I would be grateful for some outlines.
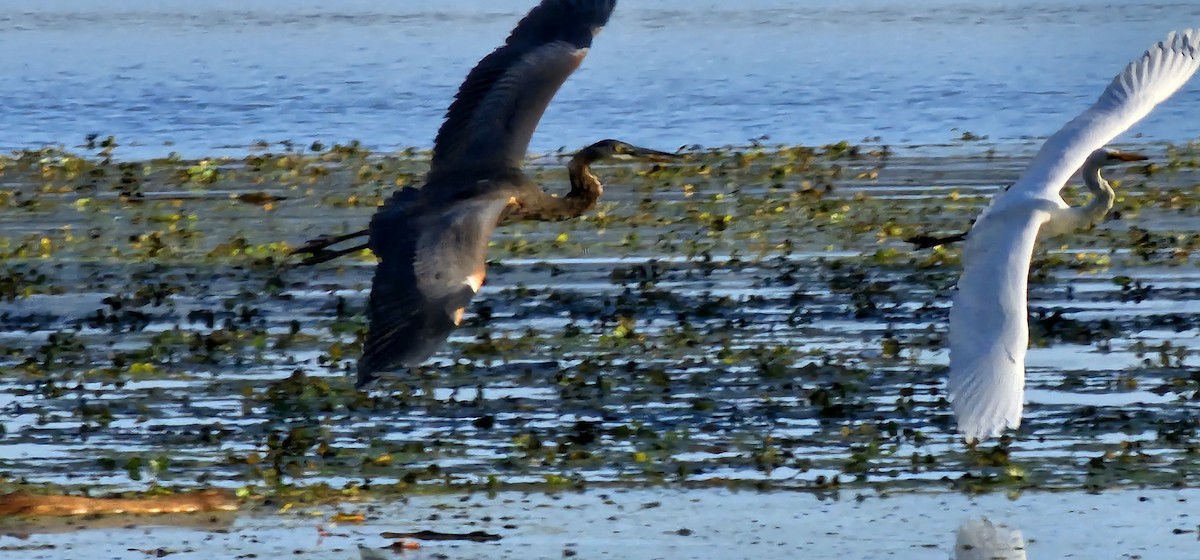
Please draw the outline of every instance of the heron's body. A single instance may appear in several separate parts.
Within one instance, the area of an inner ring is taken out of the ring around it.
[[[482,179],[476,174],[445,175],[436,180],[467,188],[442,188],[434,181],[420,189],[404,189],[391,197],[370,221],[368,247],[381,259],[372,288],[368,340],[358,366],[360,372],[378,372],[396,365],[417,365],[432,356],[462,319],[465,309],[484,282],[487,245],[496,225],[527,219],[560,220],[578,216],[595,205],[600,193],[598,180],[589,189],[570,193],[561,199],[549,196],[519,170],[514,169]],[[460,196],[446,196],[447,192],[458,192]]]
[[[958,283],[950,315],[950,369],[948,392],[961,431],[969,442],[998,435],[1006,428],[1020,426],[1024,399],[1024,363],[1028,341],[1027,280],[1036,238],[1077,230],[1101,220],[1112,207],[1115,194],[1099,173],[1104,164],[1145,158],[1102,149],[1104,145],[1149,113],[1152,108],[1182,87],[1197,69],[1197,33],[1189,31],[1169,36],[1117,76],[1094,105],[1050,137],[1015,185],[997,195],[968,232],[963,253],[964,271]],[[1082,165],[1084,182],[1095,198],[1081,208],[1071,208],[1058,192]]]
[[[422,188],[397,191],[375,214],[367,230],[313,241],[295,252],[311,254],[305,264],[321,262],[368,247],[380,258],[372,284],[367,337],[358,366],[358,387],[390,369],[418,365],[434,354],[461,321],[466,308],[484,282],[487,245],[496,226],[520,220],[556,221],[577,217],[595,205],[603,188],[588,166],[603,158],[624,156],[664,161],[675,156],[611,140],[602,140],[578,152],[569,163],[571,189],[561,198],[546,193],[521,170],[530,138],[554,94],[583,61],[597,32],[606,24],[617,0],[544,0],[516,25],[505,43],[480,61],[463,82],[435,139],[430,171]],[[369,234],[367,244],[330,252],[328,245]]]

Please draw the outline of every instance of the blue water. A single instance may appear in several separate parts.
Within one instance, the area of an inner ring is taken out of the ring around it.
[[[1088,105],[1123,66],[1172,29],[1200,25],[1200,2],[1048,0],[1034,2],[919,0],[656,0],[623,0],[580,71],[564,86],[545,116],[530,149],[539,152],[576,147],[606,136],[669,149],[687,144],[724,145],[769,135],[770,142],[814,144],[874,137],[892,145],[944,143],[968,131],[1001,143],[1045,136]],[[499,44],[533,0],[367,1],[258,0],[190,2],[159,0],[58,0],[7,6],[0,16],[0,150],[52,144],[77,145],[90,133],[118,136],[124,158],[179,152],[189,156],[242,151],[254,141],[338,142],[359,139],[372,148],[428,147],[457,85],[477,60]],[[1123,138],[1180,141],[1200,137],[1200,82],[1198,78]]]

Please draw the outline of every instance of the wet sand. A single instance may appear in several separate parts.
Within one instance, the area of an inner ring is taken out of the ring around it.
[[[896,494],[882,497],[870,491],[841,493],[837,498],[792,492],[734,492],[714,490],[637,489],[548,494],[504,493],[411,498],[401,503],[345,504],[337,508],[298,508],[283,514],[260,512],[243,516],[215,531],[177,526],[146,526],[29,534],[26,538],[1,537],[0,547],[6,559],[24,560],[72,557],[144,558],[162,548],[172,558],[240,558],[357,559],[400,558],[501,559],[616,558],[623,559],[790,558],[1001,559],[1189,559],[1200,554],[1197,507],[1200,490],[1126,490],[1094,494],[1070,493],[1030,493],[1013,500],[1001,495],[970,497],[954,494]],[[466,533],[478,530],[502,537],[496,542],[423,542],[421,548],[397,554],[381,549],[394,543],[378,534],[420,530]],[[338,524],[329,520],[336,511],[367,514],[365,524]],[[987,540],[981,517],[998,527],[1004,540]],[[1024,551],[1003,547],[985,548],[988,542],[1024,543]],[[975,543],[975,548],[963,548],[956,543]]]

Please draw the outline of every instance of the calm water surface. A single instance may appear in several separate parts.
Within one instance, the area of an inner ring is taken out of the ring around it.
[[[398,504],[347,504],[338,509],[367,514],[366,524],[331,523],[332,508],[295,508],[280,516],[262,512],[231,519],[171,519],[178,526],[128,527],[129,519],[75,521],[70,527],[5,525],[6,532],[26,538],[0,537],[8,560],[56,560],[67,556],[139,560],[156,556],[156,549],[170,550],[170,558],[293,558],[302,560],[473,559],[509,559],[614,558],[624,560],[742,558],[790,560],[794,559],[997,560],[1120,559],[1193,560],[1200,545],[1194,536],[1196,490],[1154,490],[1083,494],[1032,494],[1013,502],[998,494],[976,498],[953,495],[846,496],[841,499],[816,499],[808,494],[654,490],[549,494],[502,493],[492,496],[415,497]],[[479,530],[502,537],[497,542],[425,542],[420,550],[395,554],[383,548],[394,542],[379,533],[423,529],[460,533]]]
[[[878,136],[891,145],[945,143],[968,130],[1004,144],[1047,135],[1088,104],[1122,66],[1171,29],[1200,25],[1200,2],[1129,1],[1117,3],[1070,0],[1027,2],[743,0],[739,1],[623,1],[579,73],[567,83],[547,113],[531,147],[535,152],[571,148],[608,136],[669,148],[687,144],[722,145],[768,136],[772,142],[816,144]],[[197,157],[228,149],[239,152],[255,141],[337,142],[358,139],[377,149],[429,145],[448,102],[466,72],[503,39],[533,0],[351,1],[336,2],[264,0],[193,3],[139,0],[110,3],[63,0],[25,4],[0,14],[0,96],[5,110],[0,150],[54,143],[76,145],[89,133],[118,136],[123,158],[179,152]],[[1131,132],[1156,140],[1183,141],[1200,135],[1200,83],[1194,82]]]

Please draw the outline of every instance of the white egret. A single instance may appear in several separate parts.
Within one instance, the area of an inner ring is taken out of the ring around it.
[[[1154,107],[1182,87],[1200,66],[1196,30],[1172,33],[1119,73],[1093,105],[1049,138],[1015,184],[996,196],[969,230],[963,252],[964,269],[957,286],[949,321],[950,366],[948,392],[960,431],[969,443],[999,435],[1006,427],[1019,428],[1024,400],[1024,364],[1028,341],[1027,283],[1034,244],[1038,235],[1056,235],[1089,226],[1103,218],[1112,207],[1114,196],[1111,186],[1099,175],[1102,167],[1113,162],[1145,158],[1103,149],[1104,145],[1148,114]],[[1081,164],[1084,182],[1094,197],[1085,207],[1072,208],[1060,197],[1060,190]]]

